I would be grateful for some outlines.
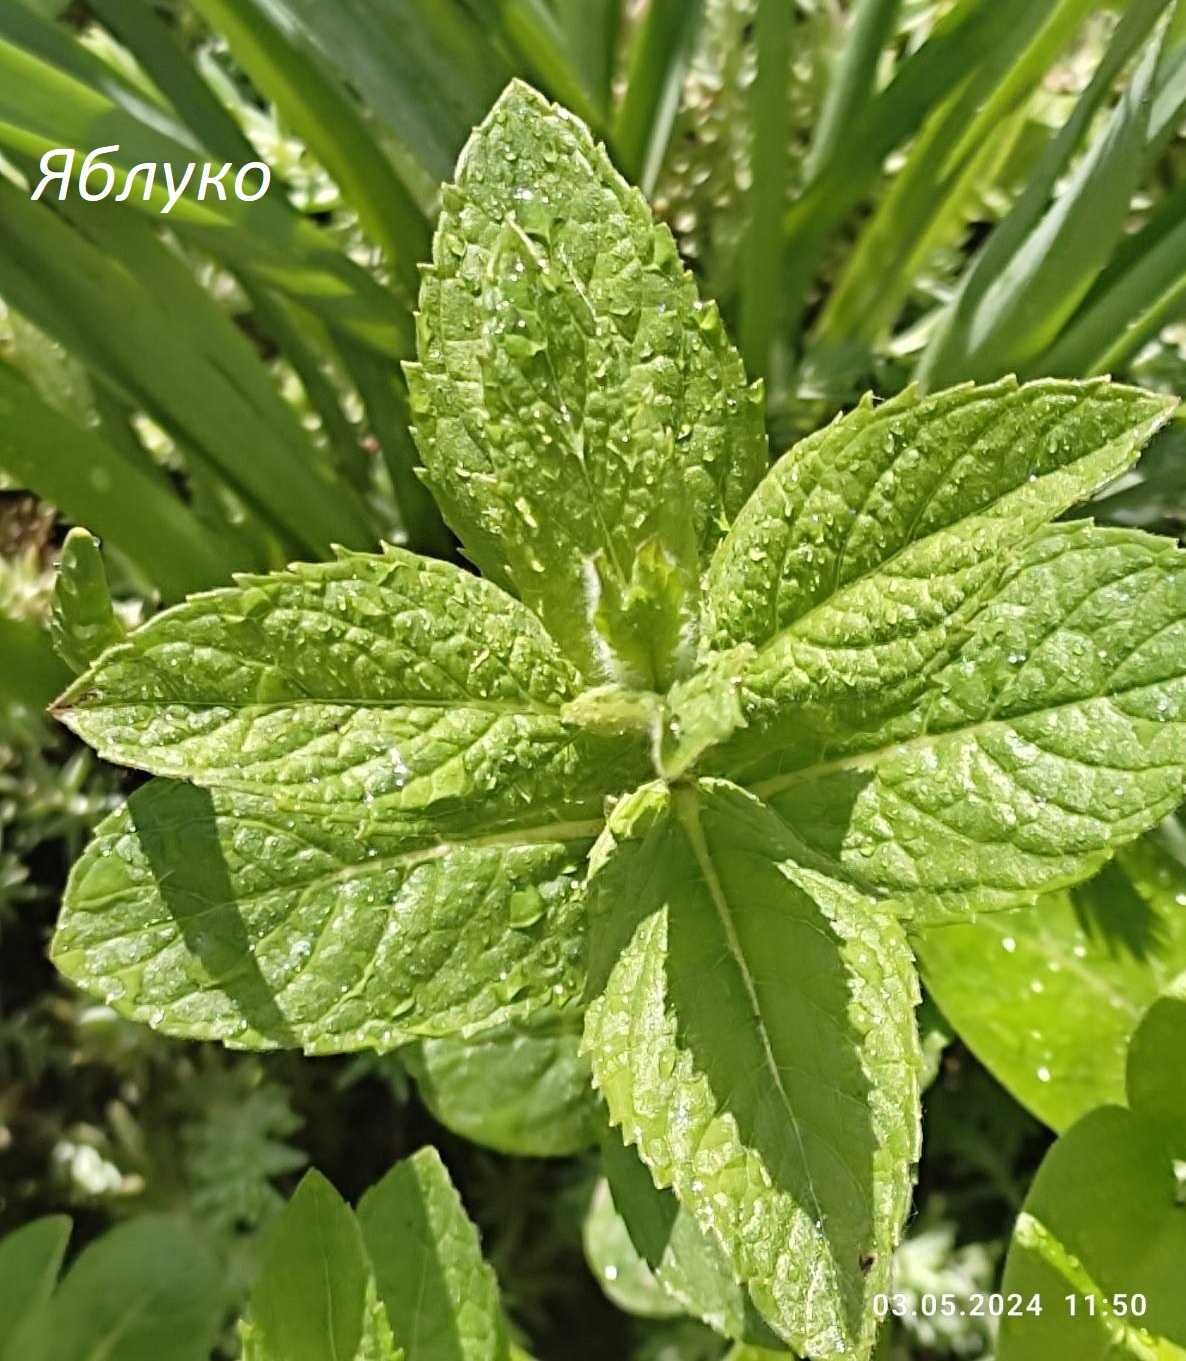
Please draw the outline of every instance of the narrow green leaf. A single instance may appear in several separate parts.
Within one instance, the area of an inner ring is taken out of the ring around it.
[[[918,997],[908,950],[891,916],[836,882],[799,867],[786,829],[758,801],[722,781],[679,787],[649,786],[619,805],[594,856],[590,882],[593,930],[586,1046],[613,1122],[638,1150],[658,1186],[669,1187],[721,1247],[769,1325],[795,1349],[820,1358],[867,1358],[873,1342],[872,1296],[886,1287],[891,1256],[910,1197],[909,1163],[917,1154],[918,1051],[912,1012]]]
[[[114,611],[98,542],[86,529],[76,528],[69,532],[63,545],[55,581],[50,624],[50,633],[55,651],[75,674],[84,671],[104,650],[123,640],[125,631]]]
[[[29,1321],[37,1316],[48,1303],[54,1289],[72,1230],[70,1218],[58,1215],[40,1218],[4,1236],[0,1241],[0,1357],[7,1361],[20,1361],[19,1357],[7,1349]]]
[[[237,166],[257,159],[254,148],[199,74],[197,68],[176,33],[145,0],[95,0],[90,7],[98,18],[132,54],[206,150]]]
[[[554,0],[557,20],[565,34],[568,47],[582,70],[586,86],[608,112],[611,100],[623,8],[622,0]]]
[[[407,1361],[507,1361],[508,1344],[495,1274],[482,1258],[477,1230],[469,1219],[436,1150],[428,1146],[397,1165],[360,1200],[358,1218],[375,1273],[378,1289],[397,1339],[405,1350]]]
[[[1026,125],[1025,100],[1097,4],[1097,0],[1061,0],[1056,6],[1034,5],[1015,23],[1007,41],[996,44],[968,81],[931,114],[842,266],[812,333],[816,345],[873,344],[892,325],[917,278],[942,244],[954,243],[965,228],[964,214]]]
[[[1172,1358],[1186,1348],[1186,1298],[1181,1289],[1181,1264],[1186,1253],[1186,1218],[1182,1203],[1182,1168],[1186,1163],[1186,1111],[1181,1092],[1182,1053],[1186,1051],[1186,1003],[1166,998],[1154,1004],[1136,1035],[1129,1061],[1130,1110],[1105,1105],[1083,1118],[1049,1151],[1030,1189],[1009,1250],[1001,1291],[1042,1297],[1042,1313],[1003,1319],[997,1353],[1002,1361],[1044,1361],[1053,1356],[1099,1359],[1117,1356]],[[1126,1304],[1137,1291],[1146,1305],[1139,1315]],[[1065,1301],[1075,1295],[1074,1311]]]
[[[524,63],[524,73],[552,97],[595,130],[601,132],[604,128],[604,104],[589,90],[575,52],[571,49],[551,5],[545,0],[494,0],[503,35]]]
[[[1166,196],[1145,225],[1118,248],[1112,260],[1054,344],[1041,358],[1041,367],[1049,373],[1105,373],[1121,367],[1160,328],[1179,314],[1186,287],[1186,225],[1183,221],[1186,187],[1181,187]]]
[[[131,463],[97,434],[65,418],[38,399],[31,390],[0,364],[0,465],[21,485],[37,492],[74,520],[87,523],[134,562],[169,600],[225,577],[230,546],[199,522],[180,498]]]
[[[618,163],[629,180],[649,193],[654,186],[678,109],[683,82],[701,18],[703,0],[651,0],[633,44],[626,77],[626,86],[613,123],[612,142]]]
[[[362,1236],[352,1213],[332,1185],[316,1169],[306,1173],[289,1203],[268,1232],[261,1269],[252,1289],[249,1302],[250,1316],[266,1350],[285,1361],[354,1361],[363,1335],[369,1269]]]
[[[195,0],[195,8],[227,41],[233,55],[258,88],[274,102],[288,125],[302,138],[333,178],[356,213],[364,230],[383,248],[392,270],[414,297],[418,262],[428,253],[428,229],[420,208],[404,186],[369,126],[362,107],[324,71],[320,63],[291,32],[276,24],[267,0]]]
[[[108,1232],[82,1251],[36,1326],[21,1334],[20,1361],[208,1361],[222,1322],[223,1289],[212,1258],[186,1221],[154,1215],[143,1215]]]
[[[982,917],[976,922],[935,928],[912,936],[927,987],[960,1037],[1016,1099],[1057,1131],[1063,1129],[1098,1105],[1123,1102],[1125,1058],[1133,1033],[1145,1010],[1186,966],[1186,918],[1175,898],[1186,889],[1186,875],[1150,840],[1123,849],[1096,877],[1066,893],[1047,895],[1034,905]]]
[[[137,164],[154,163],[159,167],[151,196],[143,198],[143,179],[137,178],[127,206],[157,221],[169,198],[162,168],[167,163],[179,183],[189,164],[206,160],[194,137],[164,106],[146,97],[143,89],[128,86],[104,63],[71,38],[66,28],[42,22],[19,6],[0,8],[0,143],[34,165],[44,153],[57,147],[75,148],[78,160],[95,146],[119,145],[109,159],[117,171],[117,186]],[[229,194],[226,201],[183,194],[170,214],[171,229],[235,268],[253,268],[270,284],[390,358],[403,358],[410,349],[411,331],[407,318],[391,305],[391,293],[345,257],[316,224],[307,221],[275,191],[250,204]]]
[[[881,174],[887,155],[915,135],[926,118],[986,62],[991,62],[1001,45],[1010,45],[1019,25],[1029,24],[1039,5],[1048,9],[1056,0],[960,0],[943,15],[926,41],[899,64],[889,84],[865,105],[786,216],[787,250],[788,329],[796,330],[810,299],[811,286],[831,236],[850,211],[872,192]]]
[[[5,660],[0,672],[0,706],[6,702],[20,704],[38,713],[45,708],[70,674],[56,654],[44,629],[28,621],[9,619],[0,614],[0,655]]]
[[[692,659],[695,602],[702,562],[761,474],[766,455],[760,394],[749,388],[714,307],[701,305],[666,228],[656,225],[643,199],[620,179],[579,122],[550,108],[525,86],[511,87],[462,156],[458,189],[449,190],[420,304],[421,366],[408,370],[421,451],[437,499],[471,557],[493,578],[512,583],[594,685],[610,679],[664,688]]]
[[[790,111],[787,80],[796,16],[794,7],[785,0],[758,0],[754,40],[758,63],[750,98],[752,130],[752,185],[748,198],[748,228],[743,246],[740,310],[740,348],[750,374],[765,380],[770,377],[771,355],[783,294],[783,256],[782,219],[787,199],[790,165]]]
[[[411,430],[411,413],[407,387],[403,375],[372,350],[348,339],[339,339],[339,345],[362,399],[372,434],[379,441],[381,453],[396,497],[408,548],[431,556],[454,557],[455,542],[443,520],[438,506],[420,474],[422,470]]]
[[[959,291],[932,337],[918,369],[919,381],[932,390],[963,378],[988,379],[1019,369],[1031,370],[1042,350],[1051,344],[1097,278],[1122,235],[1131,198],[1139,181],[1148,139],[1151,96],[1161,51],[1161,38],[1148,43],[1120,101],[1085,154],[1067,171],[1118,75],[1166,9],[1166,0],[1137,0],[1127,10],[1114,37],[1069,120],[1052,143],[1020,199],[963,276]],[[1053,193],[1065,175],[1067,181],[1055,199]]]
[[[902,0],[857,0],[847,21],[833,64],[805,168],[805,174],[809,180],[830,160],[849,128],[875,96],[878,71],[884,51],[893,35]]]
[[[566,1157],[594,1146],[603,1120],[591,1089],[588,1063],[578,1051],[583,1019],[579,1011],[551,1013],[545,1011],[525,1022],[486,1032],[470,1041],[450,1037],[422,1041],[403,1056],[416,1081],[420,1097],[438,1122],[462,1137],[508,1155],[524,1157]],[[528,894],[517,901],[528,917],[537,907]]]
[[[10,188],[0,192],[0,238],[8,257],[0,260],[0,284],[21,310],[68,345],[81,332],[89,359],[125,393],[200,456],[272,524],[295,543],[320,554],[335,541],[362,548],[373,539],[364,506],[341,485],[334,486],[327,470],[312,451],[291,411],[276,412],[281,401],[273,390],[266,407],[241,388],[207,350],[214,321],[196,322],[194,337],[178,329],[177,316],[169,311],[170,297],[156,296],[136,276],[134,262],[92,244],[50,212]],[[190,281],[192,292],[178,294],[179,311],[189,299],[197,313],[216,305]],[[252,458],[241,455],[246,442],[252,446]],[[144,354],[153,354],[153,364],[144,365]]]
[[[464,0],[338,0],[331,6],[320,0],[271,0],[269,11],[285,31],[298,33],[358,94],[402,152],[406,182],[427,202],[452,172],[458,154],[473,126],[483,117],[514,72],[505,53],[483,30],[478,21],[485,7],[472,15]]]

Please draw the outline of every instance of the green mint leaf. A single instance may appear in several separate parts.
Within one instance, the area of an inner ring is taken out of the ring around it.
[[[249,1299],[250,1316],[264,1355],[291,1361],[354,1361],[363,1338],[369,1268],[360,1230],[349,1207],[321,1174],[314,1170],[306,1173],[289,1203],[269,1230],[263,1263]]]
[[[76,527],[69,531],[63,545],[54,587],[50,622],[50,635],[55,651],[74,673],[82,672],[106,649],[122,640],[125,630],[114,611],[98,541],[84,529]]]
[[[1097,876],[1069,891],[1046,895],[1033,905],[916,933],[911,937],[929,992],[969,1048],[1018,1101],[1057,1131],[1065,1128],[1098,1105],[1123,1102],[1126,1056],[1132,1036],[1147,1007],[1186,967],[1186,916],[1176,899],[1186,888],[1184,871],[1149,838],[1123,849]]]
[[[749,795],[721,780],[677,787],[649,786],[619,805],[593,857],[590,883],[593,938],[586,1047],[613,1122],[638,1150],[658,1186],[669,1187],[720,1245],[767,1322],[790,1345],[817,1358],[866,1357],[873,1341],[872,1295],[886,1288],[890,1260],[909,1198],[908,1165],[918,1152],[918,1050],[912,1015],[918,988],[901,928],[878,905],[795,863],[794,842],[778,819]]]
[[[1003,908],[1088,877],[1120,846],[1153,826],[1181,802],[1186,765],[1180,734],[1186,717],[1186,555],[1170,541],[1132,531],[1106,530],[1081,522],[1048,529],[1014,557],[992,601],[977,614],[965,642],[914,707],[838,743],[825,759],[785,759],[784,771],[748,786],[774,806],[812,850],[836,858],[850,873],[892,897],[921,924],[963,915],[977,908]]]
[[[586,1260],[597,1282],[609,1300],[618,1308],[637,1317],[660,1319],[675,1318],[684,1313],[684,1308],[659,1282],[635,1246],[625,1223],[617,1211],[607,1181],[603,1178],[597,1182],[582,1225],[582,1239]]]
[[[630,1243],[658,1287],[685,1312],[695,1316],[726,1337],[750,1340],[781,1349],[781,1343],[764,1323],[743,1286],[735,1281],[728,1257],[715,1238],[710,1236],[670,1190],[658,1188],[636,1151],[612,1135],[603,1142],[603,1161],[613,1208]]]
[[[213,1259],[196,1237],[193,1226],[180,1219],[148,1214],[108,1231],[80,1254],[47,1306],[30,1319],[17,1338],[12,1361],[122,1361],[209,1361],[223,1319],[224,1291]]]
[[[128,1014],[177,1034],[333,1052],[501,1022],[579,990],[581,861],[602,824],[605,791],[633,786],[647,771],[646,739],[588,732],[562,720],[558,707],[573,695],[575,677],[530,611],[497,588],[464,572],[392,549],[382,556],[348,555],[203,595],[157,617],[101,657],[58,703],[62,718],[107,757],[201,785],[147,787],[102,826],[71,878],[53,950],[60,969]]]
[[[267,797],[158,781],[134,793],[127,806],[100,825],[69,881],[52,950],[58,969],[125,1015],[178,1036],[222,1040],[238,1047],[301,1047],[312,1054],[391,1047],[422,1036],[476,1031],[573,998],[581,988],[584,920],[579,878],[591,831],[568,824],[444,840],[436,836],[361,830],[352,812],[338,819],[322,811],[301,820]]]
[[[627,186],[580,122],[517,82],[509,88],[462,154],[456,187],[447,190],[419,316],[419,365],[409,371],[419,443],[429,483],[470,556],[494,579],[509,584],[537,611],[591,685],[613,682],[663,689],[692,662],[699,576],[706,558],[765,470],[766,450],[760,390],[749,387],[713,305],[702,305],[666,228],[656,223],[642,195]]]
[[[1006,555],[1046,523],[1131,466],[1144,442],[1169,418],[1174,402],[1102,380],[1086,383],[1042,382],[1020,387],[1012,379],[986,388],[963,387],[922,400],[911,390],[879,407],[869,401],[788,452],[752,497],[714,557],[707,581],[707,635],[716,648],[751,642],[759,651],[743,678],[748,726],[721,756],[717,768],[746,781],[826,751],[854,730],[864,730],[918,698],[961,640],[968,618],[994,588]]]
[[[360,1340],[354,1356],[344,1361],[406,1361],[405,1353],[396,1345],[384,1307],[378,1296],[374,1280],[371,1276],[367,1282]],[[248,1317],[239,1321],[237,1329],[241,1348],[241,1361],[288,1361],[285,1357],[273,1350],[258,1327]]]
[[[494,586],[457,568],[389,547],[382,556],[343,553],[335,560],[261,577],[241,577],[236,587],[199,595],[157,616],[99,659],[63,696],[55,709],[61,719],[107,759],[160,774],[257,793],[271,792],[304,802],[360,805],[360,815],[377,807],[398,817],[445,800],[487,794],[509,752],[559,761],[573,738],[560,727],[556,710],[575,693],[576,678],[530,611]]]
[[[494,1272],[482,1259],[477,1230],[470,1222],[436,1150],[428,1146],[397,1165],[361,1198],[358,1219],[374,1271],[377,1285],[397,1342],[405,1349],[407,1361],[507,1361],[508,1343]]]
[[[574,1155],[596,1144],[604,1119],[591,1089],[588,1062],[579,1052],[583,1015],[576,1009],[565,1012],[544,1011],[521,1022],[486,1031],[469,1041],[452,1037],[424,1040],[402,1055],[417,1084],[420,1097],[438,1122],[464,1138],[509,1155],[528,1157],[560,1157]]]
[[[19,1361],[15,1347],[10,1351],[10,1345],[27,1321],[37,1316],[48,1304],[58,1277],[72,1229],[71,1221],[65,1216],[57,1215],[40,1218],[4,1236],[0,1241],[0,1357],[5,1361]]]
[[[1003,1318],[997,1351],[1000,1361],[1046,1361],[1047,1357],[1175,1357],[1186,1344],[1186,1297],[1181,1288],[1182,1261],[1186,1258],[1186,1212],[1182,1190],[1186,1180],[1186,1103],[1182,1095],[1182,1055],[1186,1050],[1186,1002],[1168,997],[1153,1005],[1135,1036],[1130,1057],[1129,1088],[1130,1110],[1108,1105],[1091,1112],[1065,1133],[1048,1153],[1031,1185],[1007,1256],[1002,1292],[1042,1296],[1042,1313]],[[1136,1291],[1144,1295],[1146,1308],[1139,1318],[1116,1308]],[[1078,1297],[1073,1314],[1064,1300],[1067,1294]]]

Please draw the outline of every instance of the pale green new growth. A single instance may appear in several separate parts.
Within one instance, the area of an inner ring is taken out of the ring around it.
[[[1105,381],[1003,383],[862,405],[766,468],[760,395],[651,213],[577,121],[516,84],[473,137],[445,205],[421,299],[420,364],[409,374],[425,473],[466,552],[490,579],[393,549],[247,579],[167,611],[98,656],[57,705],[60,717],[107,758],[158,775],[100,828],[71,878],[53,950],[61,970],[126,1014],[174,1034],[323,1052],[418,1043],[412,1062],[445,1121],[499,1147],[556,1154],[592,1141],[583,1064],[683,1228],[648,1238],[644,1196],[617,1206],[653,1271],[651,1285],[727,1334],[762,1342],[770,1331],[809,1357],[864,1360],[908,1201],[918,1135],[917,981],[903,930],[1018,906],[1083,880],[1180,802],[1186,779],[1186,556],[1168,539],[1053,520],[1125,470],[1172,411],[1164,399]],[[477,1319],[449,1358],[501,1357],[505,1342],[468,1228],[433,1289]],[[348,1280],[357,1355],[419,1359],[397,1280]],[[457,1208],[419,1162],[376,1191],[433,1222]],[[493,1100],[477,1108],[467,1075],[486,1055]],[[524,1112],[555,1120],[554,1138],[533,1136]],[[584,1058],[574,1045],[585,1002]]]

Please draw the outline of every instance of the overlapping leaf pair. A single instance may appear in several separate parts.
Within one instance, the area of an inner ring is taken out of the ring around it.
[[[871,1296],[885,1287],[918,1149],[916,982],[906,930],[1015,904],[1084,878],[1180,802],[1186,770],[1186,558],[1167,540],[1051,520],[1124,470],[1171,411],[1165,400],[1103,382],[994,385],[862,406],[793,450],[767,475],[761,407],[712,307],[701,305],[665,231],[578,122],[515,85],[469,144],[446,202],[424,288],[412,392],[427,480],[484,579],[395,549],[248,579],[167,612],[102,655],[60,702],[61,717],[107,758],[183,782],[149,784],[103,827],[74,873],[53,953],[61,969],[126,1013],[177,1034],[325,1053],[484,1030],[586,1001],[585,1048],[613,1123],[706,1234],[773,1332],[809,1357],[864,1357],[873,1343]]]

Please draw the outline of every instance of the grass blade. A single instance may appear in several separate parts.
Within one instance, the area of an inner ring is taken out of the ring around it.
[[[69,346],[80,335],[85,343],[81,352],[114,386],[176,436],[183,448],[202,459],[287,541],[304,550],[323,555],[333,542],[362,547],[374,541],[365,509],[332,481],[290,412],[277,420],[277,396],[262,409],[245,390],[232,362],[228,370],[212,360],[188,334],[186,296],[155,297],[142,283],[140,258],[123,261],[110,254],[113,237],[100,250],[43,206],[28,202],[18,190],[0,186],[0,289],[36,324]],[[202,344],[207,344],[207,324],[199,307],[187,307]],[[216,305],[198,290],[205,309]]]
[[[1036,2],[1048,4],[1053,0],[959,0],[921,47],[902,62],[893,78],[853,122],[785,218],[788,248],[787,328],[793,338],[797,335],[828,240],[850,211],[874,190],[887,155],[915,134],[933,110],[944,103],[1004,43]]]
[[[169,601],[223,581],[233,567],[250,565],[235,562],[228,544],[201,523],[175,493],[141,471],[102,438],[52,409],[6,366],[0,364],[0,465],[19,483],[56,505],[67,518],[87,525],[131,560]]]
[[[565,35],[566,45],[578,64],[586,85],[608,118],[612,97],[612,86],[622,19],[622,0],[554,0],[558,24]]]
[[[581,68],[569,48],[565,34],[551,8],[542,0],[495,0],[503,34],[523,63],[526,75],[552,98],[564,105],[580,117],[599,135],[604,135],[606,128],[604,103],[590,91]],[[694,0],[683,0],[690,7]]]
[[[194,7],[227,41],[236,60],[257,87],[276,105],[285,120],[313,151],[358,214],[363,230],[381,246],[411,300],[418,286],[417,264],[428,255],[429,234],[426,220],[370,131],[361,108],[322,69],[318,61],[284,35],[257,0],[193,0]]]
[[[145,72],[174,107],[183,123],[209,152],[237,165],[257,158],[254,149],[228,113],[213,95],[173,32],[143,0],[92,0],[90,8],[107,29],[131,52]]]
[[[848,126],[874,95],[878,68],[882,54],[894,30],[902,0],[858,0],[850,20],[823,100],[815,135],[805,166],[805,175],[810,180],[835,152]]]
[[[179,178],[185,165],[205,158],[190,133],[174,120],[167,107],[148,103],[142,93],[130,89],[76,43],[27,14],[17,23],[13,11],[0,8],[0,145],[34,162],[53,147],[74,147],[82,154],[94,147],[118,143],[120,148],[109,160],[124,175],[139,162],[169,163]],[[382,353],[398,358],[409,356],[413,345],[412,326],[406,312],[392,306],[391,294],[334,248],[315,224],[305,221],[275,190],[256,203],[181,198],[169,219],[172,229],[235,268],[256,268],[271,284]],[[139,180],[129,206],[156,219],[167,200],[163,184],[158,184],[149,200],[143,200]]]
[[[916,276],[935,250],[961,230],[964,206],[1007,152],[1022,128],[1017,116],[1024,102],[1096,4],[1096,0],[1063,0],[1052,8],[1036,4],[959,91],[927,121],[885,195],[848,256],[814,330],[813,343],[826,346],[871,345],[891,326]]]
[[[35,624],[0,616],[0,654],[4,659],[4,666],[0,670],[0,705],[15,703],[40,712],[69,684],[71,673],[55,654],[47,634]]]
[[[783,250],[782,221],[787,195],[790,164],[790,112],[787,97],[794,9],[786,0],[758,0],[755,34],[758,66],[750,97],[752,132],[752,186],[748,196],[749,221],[742,256],[740,346],[750,377],[769,378],[772,348],[783,296],[782,279]]]
[[[1066,125],[1055,138],[1023,194],[966,273],[958,294],[932,339],[919,367],[919,380],[933,390],[967,378],[984,379],[1026,367],[1050,344],[1094,282],[1121,236],[1130,200],[1140,176],[1148,136],[1152,89],[1158,67],[1160,41],[1149,45],[1121,101],[1086,155],[1075,166],[1065,191],[1051,204],[1051,196],[1118,77],[1166,9],[1166,0],[1137,0],[1125,14],[1092,79]]]
[[[664,156],[678,109],[682,86],[700,22],[704,0],[651,0],[630,57],[625,92],[613,123],[612,145],[621,171],[648,194],[652,190]]]

